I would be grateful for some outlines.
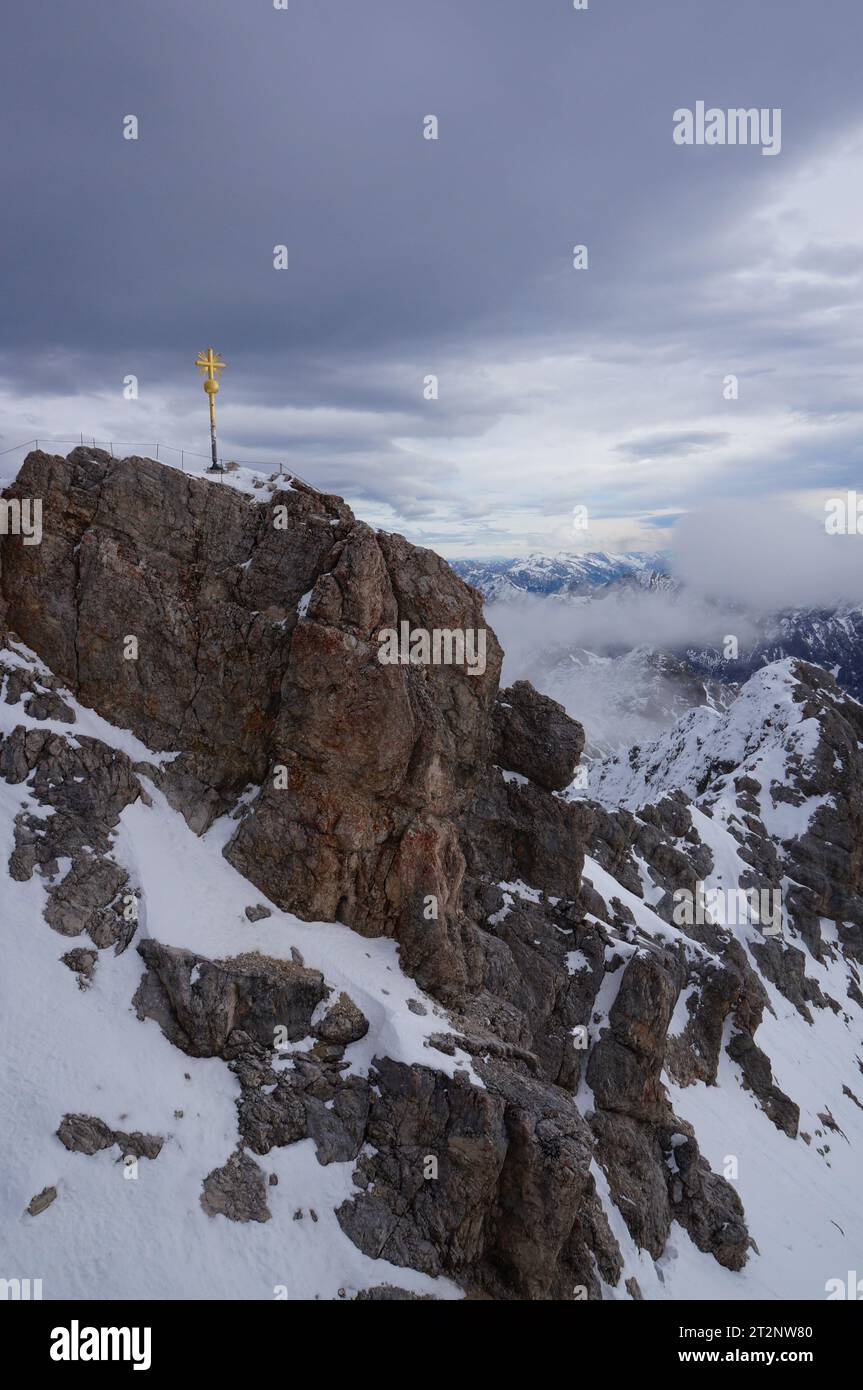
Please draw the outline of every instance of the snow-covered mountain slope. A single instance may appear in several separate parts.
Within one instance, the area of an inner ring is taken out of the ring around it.
[[[617,1203],[606,1189],[604,1203],[626,1259],[625,1278],[634,1276],[646,1298],[741,1300],[820,1300],[827,1296],[828,1282],[858,1267],[863,1237],[863,1220],[857,1195],[863,1139],[863,1009],[847,996],[849,980],[859,979],[838,951],[834,956],[835,937],[824,923],[828,953],[821,963],[807,957],[806,970],[830,1003],[813,1009],[811,1022],[762,974],[756,952],[763,940],[756,926],[735,926],[729,935],[744,946],[747,962],[762,980],[767,999],[756,1042],[768,1062],[769,1082],[799,1107],[798,1133],[792,1137],[767,1115],[752,1070],[729,1054],[736,1027],[729,1015],[722,1028],[715,1078],[693,1078],[674,1064],[674,1047],[704,1004],[697,988],[681,993],[669,1029],[669,1049],[661,1076],[675,1113],[694,1128],[701,1150],[715,1171],[729,1178],[741,1199],[755,1248],[742,1273],[706,1266],[683,1231],[675,1226],[663,1256],[654,1260],[627,1228],[628,1205],[646,1200],[636,1180],[628,1187],[626,1173],[616,1173]],[[639,897],[626,891],[595,860],[587,859],[584,872],[596,890],[633,914],[632,945],[615,941],[614,954],[626,960],[627,949],[668,938],[669,928]],[[706,876],[707,889],[726,885],[747,871],[732,840],[695,811],[692,818],[696,831],[708,830],[717,868]],[[578,1102],[589,1107],[593,1096],[585,1086]],[[801,938],[792,930],[782,948],[789,949]],[[715,959],[705,952],[706,981]]]
[[[705,793],[720,768],[736,775],[748,775],[779,784],[787,774],[790,755],[802,760],[812,756],[820,733],[816,720],[802,721],[796,696],[800,689],[790,660],[761,669],[744,686],[727,711],[701,706],[686,713],[667,734],[642,746],[636,744],[625,753],[606,760],[595,769],[590,792],[606,804],[633,808],[678,789],[693,798]],[[775,819],[775,808],[770,808],[770,818]]]
[[[613,893],[634,915],[637,931],[650,931],[646,902],[670,924],[677,922],[672,886],[686,858],[707,908],[704,925],[682,927],[702,942],[724,938],[751,966],[766,997],[756,1043],[771,1062],[762,1076],[726,1017],[714,1075],[705,1082],[676,1060],[674,1039],[690,1029],[706,995],[681,993],[670,1029],[663,1076],[677,1113],[691,1121],[716,1171],[733,1172],[760,1255],[751,1268],[752,1296],[813,1298],[859,1263],[863,1224],[855,1193],[863,1147],[863,890],[861,871],[863,708],[816,668],[785,660],[752,676],[728,711],[694,709],[661,738],[591,768],[591,790],[571,793],[598,799],[595,850],[605,867],[587,862],[585,873],[605,897]],[[741,892],[769,886],[781,895],[781,934],[766,936],[758,908],[764,901]],[[616,885],[623,879],[639,891],[622,895]],[[799,1118],[788,1112],[787,1099],[799,1107]],[[656,840],[661,828],[675,832]]]
[[[436,1030],[452,1026],[441,1007],[401,971],[394,942],[367,939],[335,924],[304,922],[268,903],[269,917],[252,923],[244,912],[261,898],[220,853],[236,825],[224,817],[202,836],[193,834],[153,780],[162,757],[80,705],[27,650],[14,643],[2,656],[0,731],[4,740],[0,786],[0,855],[14,866],[3,890],[0,1030],[3,1053],[4,1174],[2,1204],[6,1264],[43,1282],[45,1297],[195,1298],[344,1298],[384,1285],[439,1299],[462,1296],[456,1283],[361,1253],[335,1215],[355,1192],[353,1161],[321,1163],[311,1138],[271,1149],[265,1157],[267,1218],[239,1224],[201,1209],[201,1179],[224,1165],[235,1146],[239,1079],[219,1057],[192,1057],[172,1044],[153,1018],[137,1018],[130,1004],[141,984],[141,954],[129,948],[93,950],[87,935],[64,941],[42,916],[69,863],[49,863],[27,880],[21,870],[21,818],[45,818],[44,787],[16,777],[8,739],[49,739],[55,785],[80,775],[63,759],[90,742],[134,762],[143,792],[123,809],[104,857],[128,877],[122,887],[136,898],[137,936],[212,959],[250,952],[320,970],[333,991],[345,990],[369,1020],[369,1032],[344,1052],[349,1075],[366,1076],[376,1055],[452,1074],[462,1067],[482,1086],[465,1051],[442,1052],[429,1045]],[[863,1232],[856,1192],[863,1139],[861,1010],[846,988],[859,972],[843,953],[834,923],[821,919],[820,960],[807,954],[805,972],[817,988],[801,1009],[763,972],[761,932],[749,922],[730,929],[767,995],[757,1043],[770,1058],[771,1084],[800,1110],[797,1138],[768,1117],[764,1092],[727,1049],[736,1030],[729,1015],[722,1024],[715,1081],[693,1076],[682,1041],[708,996],[693,982],[682,992],[670,1022],[661,1083],[713,1166],[740,1193],[754,1247],[743,1270],[729,1269],[698,1249],[684,1227],[675,1223],[660,1253],[650,1250],[651,1195],[634,1156],[602,1146],[592,1165],[599,1201],[621,1255],[619,1277],[602,1283],[604,1298],[624,1297],[633,1278],[646,1299],[822,1298],[826,1282],[853,1267]],[[583,930],[569,928],[568,972],[577,984],[595,971],[593,943],[605,939],[603,985],[592,1006],[590,1036],[608,1041],[627,966],[660,950],[689,958],[693,981],[709,982],[727,949],[716,938],[688,935],[659,914],[668,853],[692,854],[694,840],[710,848],[706,889],[744,882],[750,867],[735,834],[734,813],[704,791],[662,844],[636,848],[609,873],[607,837],[585,861]],[[724,719],[729,742],[722,743],[720,717],[686,719],[664,755],[648,753],[642,777],[630,765],[630,804],[669,790],[675,773],[692,795],[725,749],[750,778],[782,775],[817,754],[817,721],[794,703],[795,679],[788,663],[756,678]],[[122,1138],[99,1152],[67,1151],[56,1135],[66,1115],[97,1117]],[[489,916],[502,932],[517,913],[539,911],[546,895],[520,881],[500,884],[502,906]],[[586,1117],[598,1111],[594,1087],[606,1084],[590,1053],[573,1103]],[[156,1158],[123,1163],[124,1137],[145,1134],[164,1140]],[[83,940],[98,959],[90,977],[74,972],[60,957]],[[794,810],[794,826],[763,808],[773,836],[805,830],[812,799]],[[50,1207],[31,1217],[27,1203],[45,1189],[57,1190]],[[310,1035],[272,1068],[291,1068],[316,1039]],[[794,951],[801,935],[789,922],[781,950]],[[51,707],[27,713],[26,691]],[[61,798],[47,815],[70,815]],[[599,782],[607,793],[615,762]]]

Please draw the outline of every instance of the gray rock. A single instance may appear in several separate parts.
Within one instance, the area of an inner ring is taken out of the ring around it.
[[[765,1113],[776,1127],[793,1139],[797,1135],[800,1115],[799,1106],[774,1084],[770,1061],[751,1036],[743,1031],[735,1031],[727,1044],[727,1052],[741,1067],[745,1087],[754,1093]]]
[[[121,893],[128,882],[128,874],[110,860],[81,853],[75,860],[65,879],[51,891],[44,915],[50,926],[65,936],[76,936],[86,931],[100,948],[118,940],[123,933]]]
[[[361,1290],[356,1296],[354,1301],[436,1301],[432,1295],[421,1295],[397,1287],[393,1285],[386,1284],[376,1286],[366,1290]]]
[[[254,952],[215,962],[180,948],[167,947],[152,939],[139,941],[138,951],[148,966],[132,1002],[140,1018],[154,1018],[170,1041],[192,1056],[224,1055],[233,1030],[243,1031],[257,1044],[273,1049],[276,1028],[285,1028],[289,1040],[298,1040],[310,1034],[312,1013],[326,994],[322,974],[287,961],[273,959]]]
[[[315,1036],[325,1041],[345,1045],[349,1045],[365,1036],[369,1027],[368,1020],[345,992],[341,992],[334,1004],[330,1006],[323,1018],[312,1030]]]
[[[48,1208],[57,1198],[57,1188],[54,1186],[47,1186],[40,1192],[32,1197],[30,1202],[26,1210],[32,1216],[36,1216]]]
[[[51,720],[71,724],[76,723],[76,716],[74,711],[58,694],[50,692],[34,694],[24,705],[26,712],[32,719],[43,720]]]
[[[435,1072],[382,1059],[377,1064],[366,1142],[354,1179],[363,1191],[336,1211],[342,1228],[367,1254],[428,1272],[478,1282],[498,1297],[572,1297],[572,1287],[584,1282],[598,1292],[594,1261],[585,1248],[578,1213],[593,1201],[589,1130],[561,1091],[515,1076],[500,1061],[484,1065],[485,1091]]]
[[[670,1151],[668,1178],[673,1214],[687,1230],[698,1248],[712,1255],[723,1266],[733,1270],[740,1270],[746,1262],[750,1241],[745,1222],[743,1206],[735,1189],[727,1180],[712,1172],[700,1154],[694,1137],[690,1135],[681,1143],[678,1136]],[[680,1180],[674,1176],[675,1168]]]
[[[249,921],[253,923],[268,918],[272,916],[271,910],[261,903],[253,906],[247,906],[245,909],[245,915]]]
[[[113,1131],[106,1123],[97,1117],[81,1114],[65,1114],[56,1135],[68,1150],[91,1155],[117,1144],[124,1155],[131,1155],[137,1158],[145,1157],[150,1160],[157,1159],[165,1140],[160,1136],[137,1132]]]
[[[214,1170],[204,1179],[201,1197],[201,1205],[208,1216],[222,1215],[234,1222],[264,1222],[272,1218],[267,1203],[267,1182],[263,1172],[250,1156],[240,1150],[236,1150],[222,1167]]]

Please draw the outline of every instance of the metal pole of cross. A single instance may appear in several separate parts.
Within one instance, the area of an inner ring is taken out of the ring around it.
[[[200,353],[195,363],[205,376],[203,387],[208,396],[209,402],[212,464],[208,472],[220,473],[224,471],[218,460],[215,406],[215,397],[219,390],[217,375],[226,365],[212,347]]]

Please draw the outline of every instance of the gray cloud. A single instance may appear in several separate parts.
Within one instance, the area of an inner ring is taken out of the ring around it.
[[[637,459],[648,457],[677,457],[695,452],[699,450],[720,446],[728,442],[731,436],[726,432],[712,431],[679,431],[672,434],[645,436],[617,445],[617,451],[627,457]]]
[[[829,606],[839,602],[859,602],[863,593],[863,560],[859,535],[827,535],[823,510],[820,518],[806,517],[776,500],[765,499],[757,506],[731,502],[684,517],[674,536],[672,558],[674,570],[695,595],[714,595],[744,605],[751,611],[770,612],[785,606]]]

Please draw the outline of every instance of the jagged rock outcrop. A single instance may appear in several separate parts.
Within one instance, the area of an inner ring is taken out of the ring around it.
[[[244,1043],[232,1065],[242,1085],[242,1096],[238,1103],[239,1132],[250,1149],[259,1155],[309,1137],[314,1141],[318,1160],[322,1165],[356,1160],[366,1139],[371,1092],[366,1078],[343,1074],[342,1049],[329,1053],[319,1048],[317,1053],[288,1055],[292,1064],[290,1070],[274,1072],[267,1058],[249,1051]]]
[[[325,558],[350,525],[347,507],[296,485],[275,496],[270,507],[252,505],[232,489],[214,487],[145,459],[116,460],[102,451],[80,448],[64,459],[37,451],[28,456],[7,495],[43,499],[43,538],[40,546],[4,545],[2,582],[8,626],[22,636],[81,701],[134,732],[154,751],[183,749],[185,766],[206,786],[220,790],[263,779],[267,766],[267,737],[274,723],[299,599],[313,585]],[[287,529],[275,530],[271,513],[276,504],[286,508]],[[139,658],[123,659],[126,635],[137,637]]]
[[[365,1192],[338,1210],[341,1226],[367,1253],[435,1274],[445,1272],[500,1296],[571,1298],[577,1285],[599,1294],[595,1260],[606,1280],[615,1283],[620,1271],[619,1254],[598,1202],[590,1170],[591,1136],[583,1120],[557,1089],[516,1074],[498,1062],[485,1065],[486,1090],[418,1068],[382,1061],[375,1072],[376,1089],[367,1130],[369,1145],[359,1163],[356,1179]]]
[[[263,1223],[272,1218],[267,1203],[267,1185],[262,1169],[246,1154],[240,1150],[233,1152],[223,1167],[212,1171],[202,1182],[201,1206],[210,1218],[221,1215],[232,1221],[242,1223],[252,1221]]]
[[[127,947],[136,929],[137,909],[128,874],[113,858],[112,833],[123,809],[144,794],[129,759],[94,738],[77,735],[73,742],[50,731],[19,726],[0,744],[0,776],[14,785],[27,781],[34,801],[46,811],[21,812],[15,820],[15,845],[8,868],[14,880],[27,881],[36,869],[46,882],[49,901],[44,912],[47,921],[61,935],[75,937],[86,931],[99,950],[113,944],[118,953]],[[60,863],[67,861],[67,868],[60,878]]]
[[[139,942],[138,951],[148,966],[133,1002],[140,1018],[154,1018],[170,1041],[192,1056],[222,1056],[234,1030],[241,1030],[252,1042],[273,1048],[277,1029],[284,1029],[288,1039],[296,1041],[309,1035],[313,1013],[327,993],[321,973],[289,961],[268,959],[255,952],[239,955],[226,961],[210,961],[189,951],[164,946],[149,937]]]
[[[554,798],[534,785],[507,781],[497,768],[490,768],[479,785],[469,810],[461,822],[462,837],[470,873],[474,877],[510,882],[520,880],[541,887],[548,894],[570,899],[576,898],[580,887],[585,845],[591,824],[590,818],[581,805]]]
[[[571,719],[560,704],[539,693],[527,681],[516,681],[512,686],[500,693],[494,707],[495,761],[503,768],[520,774],[549,791],[564,790],[569,784],[584,747],[584,732],[580,725]]]
[[[66,459],[32,452],[9,494],[44,499],[44,538],[39,548],[6,542],[0,580],[9,623],[80,699],[158,750],[180,750],[182,756],[157,773],[160,784],[200,830],[251,782],[262,787],[227,851],[232,863],[278,904],[310,920],[341,920],[362,933],[398,935],[409,969],[432,987],[457,990],[467,982],[458,899],[463,862],[453,821],[468,805],[492,744],[491,709],[500,668],[501,650],[483,620],[481,601],[438,556],[358,523],[343,502],[294,483],[259,503],[228,487],[219,488],[144,459],[116,460],[100,451],[77,449]],[[483,631],[485,659],[472,675],[463,664],[385,664],[379,660],[381,631],[403,623],[427,631]],[[416,928],[422,902],[431,895],[439,903],[432,930]]]
[[[784,928],[768,936],[755,929],[746,950],[722,922],[680,923],[682,932],[707,946],[714,956],[688,1001],[689,1020],[683,1033],[670,1040],[667,1062],[672,1073],[684,1082],[715,1079],[725,1018],[733,1019],[725,1050],[740,1069],[741,1080],[777,1128],[793,1139],[799,1128],[799,1105],[774,1082],[770,1060],[753,1037],[769,1004],[764,982],[771,983],[811,1026],[819,1009],[849,1018],[848,1007],[825,991],[809,969],[845,957],[847,1000],[858,1008],[863,1002],[856,965],[863,924],[863,793],[863,707],[842,691],[831,674],[798,660],[769,669],[754,678],[728,712],[697,710],[652,745],[607,762],[595,787],[607,805],[592,808],[603,832],[596,856],[641,897],[635,855],[647,860],[651,881],[664,893],[652,909],[671,922],[674,890],[691,889],[712,870],[712,856],[695,832],[691,806],[718,822],[736,847],[741,869],[735,889],[781,893],[783,919],[800,944]],[[651,806],[641,804],[674,783],[675,852],[663,848],[659,860],[639,827],[644,822],[668,825],[669,796]],[[823,922],[835,922],[836,942],[823,939]],[[607,809],[610,801],[621,801],[631,809]]]

